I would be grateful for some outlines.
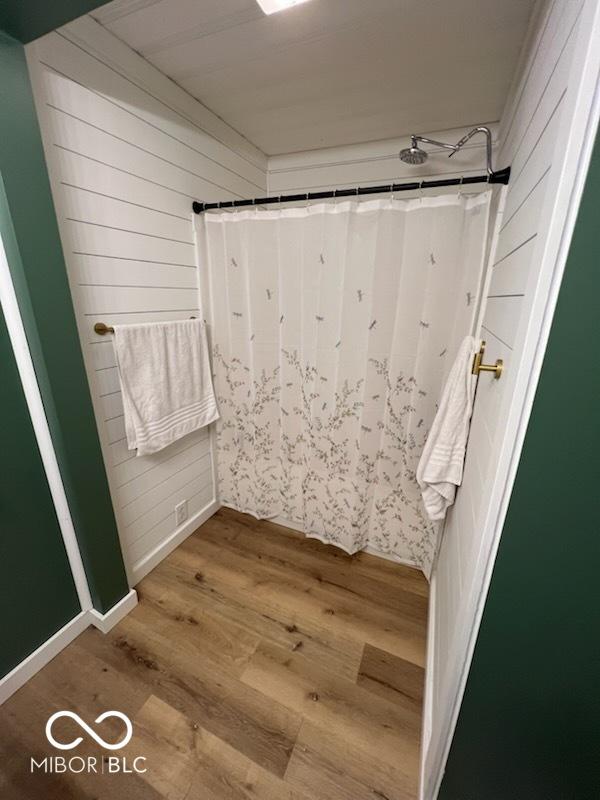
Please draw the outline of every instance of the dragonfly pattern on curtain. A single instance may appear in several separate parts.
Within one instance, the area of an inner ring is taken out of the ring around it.
[[[428,575],[435,552],[438,530],[426,517],[414,473],[437,405],[445,375],[463,336],[472,331],[482,277],[490,196],[488,192],[472,196],[449,195],[418,200],[349,202],[304,208],[203,215],[199,220],[198,241],[201,297],[211,336],[216,391],[221,417],[216,429],[220,502],[260,518],[275,518],[352,554],[366,547],[421,567]]]

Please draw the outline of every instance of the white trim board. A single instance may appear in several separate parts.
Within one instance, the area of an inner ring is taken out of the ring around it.
[[[83,612],[93,607],[89,588],[55,452],[23,324],[3,242],[0,237],[0,300],[23,389],[59,524],[69,563],[73,576],[80,605]]]
[[[82,611],[58,631],[0,680],[0,705],[4,702],[28,681],[90,625],[88,611]]]
[[[132,610],[138,604],[138,596],[135,589],[130,589],[130,591],[108,611],[103,614],[92,608],[89,611],[89,623],[99,629],[102,633],[106,634]]]
[[[421,753],[419,773],[419,787],[423,787],[425,783],[425,760],[424,755],[427,750],[431,736],[432,728],[434,677],[435,660],[434,655],[435,627],[435,615],[431,610],[435,608],[436,596],[436,574],[434,570],[430,580],[429,595],[429,601],[425,673],[424,699],[422,709],[421,742]]]

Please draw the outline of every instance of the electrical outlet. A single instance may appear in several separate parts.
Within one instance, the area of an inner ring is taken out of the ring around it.
[[[188,519],[188,511],[187,500],[183,500],[183,501],[176,505],[175,508],[176,525],[179,526]]]

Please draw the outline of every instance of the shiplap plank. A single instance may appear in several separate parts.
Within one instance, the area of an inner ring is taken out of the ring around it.
[[[207,438],[199,442],[196,442],[182,450],[166,461],[160,461],[150,469],[121,486],[119,495],[124,513],[131,505],[146,502],[145,498],[148,493],[154,491],[156,487],[168,480],[171,476],[186,468],[191,464],[200,462],[211,457],[210,440]],[[207,468],[204,464],[202,471]]]
[[[112,338],[106,338],[98,342],[97,346],[90,348],[89,365],[96,371],[116,366],[116,360],[112,340]]]
[[[132,482],[163,464],[169,469],[173,468],[170,460],[179,453],[189,448],[201,446],[207,437],[206,431],[200,431],[190,435],[184,439],[170,445],[162,451],[153,455],[137,457],[133,453],[133,459],[128,459],[112,471],[112,475],[119,490]],[[120,494],[117,493],[117,501]]]
[[[157,287],[175,287],[185,289],[197,289],[197,273],[195,267],[166,264],[150,260],[142,261],[130,258],[124,259],[117,256],[109,257],[91,255],[74,254],[74,261],[77,265],[79,286],[117,286],[128,287],[135,286],[152,288]]]
[[[533,234],[522,245],[518,246],[492,269],[492,277],[489,288],[489,296],[494,297],[520,294],[524,294],[535,250],[537,234]]]
[[[192,305],[197,299],[197,292],[195,288],[137,287],[106,286],[79,286],[83,312],[100,315],[143,312],[159,307],[164,311],[180,309]]]
[[[520,296],[512,297],[493,298],[488,298],[486,312],[484,320],[484,326],[496,336],[501,341],[513,348],[520,318],[520,314],[523,298]]]
[[[56,157],[62,185],[70,186],[102,196],[112,197],[125,203],[136,204],[142,208],[147,208],[185,220],[189,220],[191,214],[189,198],[185,195],[172,191],[140,177],[125,173],[114,167],[67,150],[56,148]]]
[[[134,259],[155,260],[187,266],[195,266],[195,252],[193,244],[188,243],[139,232],[132,229],[110,227],[99,224],[65,219],[64,229],[70,252],[104,256],[113,256]],[[129,222],[124,218],[121,223],[124,227]]]
[[[118,373],[116,366],[105,370],[96,371],[95,380],[96,387],[100,395],[106,395],[120,390],[120,387]]]
[[[95,396],[98,425],[101,426],[103,422],[110,420],[117,416],[123,414],[123,407],[121,394],[119,391],[107,394],[102,397]]]
[[[121,415],[109,420],[107,420],[105,429],[109,443],[113,442],[122,441],[126,436],[124,417],[125,416]]]
[[[498,241],[498,245],[494,259],[495,264],[502,261],[508,254],[516,250],[522,243],[530,238],[532,234],[536,233],[543,203],[546,197],[546,193],[548,172],[545,172],[541,180],[535,183],[530,191],[525,197],[522,204],[509,216],[504,215]]]
[[[189,219],[181,219],[168,214],[134,205],[110,197],[65,185],[63,191],[64,214],[69,219],[74,219],[101,224],[108,227],[122,227],[124,218],[127,217],[127,226],[136,231],[163,237],[179,241],[192,242]]]

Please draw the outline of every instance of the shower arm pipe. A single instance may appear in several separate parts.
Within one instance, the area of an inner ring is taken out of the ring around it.
[[[449,157],[451,157],[457,152],[475,135],[480,133],[485,135],[486,139],[486,166],[488,175],[494,174],[492,163],[492,135],[490,129],[486,126],[476,126],[464,136],[455,144],[445,143],[422,136],[416,135],[411,135],[411,142],[413,148],[417,147],[417,141],[451,150]]]
[[[486,136],[486,163],[488,175],[493,175],[492,158],[492,135],[490,129],[486,126],[476,126],[464,136],[453,147],[453,151],[449,157],[451,157],[469,141],[476,134],[481,133]]]
[[[312,200],[347,198],[381,193],[396,194],[403,191],[414,191],[432,188],[478,184],[486,183],[493,184],[508,184],[510,176],[510,166],[500,170],[489,172],[485,175],[479,175],[456,178],[424,180],[404,183],[395,183],[382,185],[322,191],[289,195],[278,195],[249,199],[233,200],[207,203],[193,200],[192,207],[194,213],[199,214],[209,210],[227,209],[268,205],[291,202],[306,202]]]
[[[411,147],[417,147],[417,142],[421,142],[427,144],[452,150],[451,156],[462,146],[458,143],[455,145],[434,140],[423,136],[417,135],[411,135]]]

